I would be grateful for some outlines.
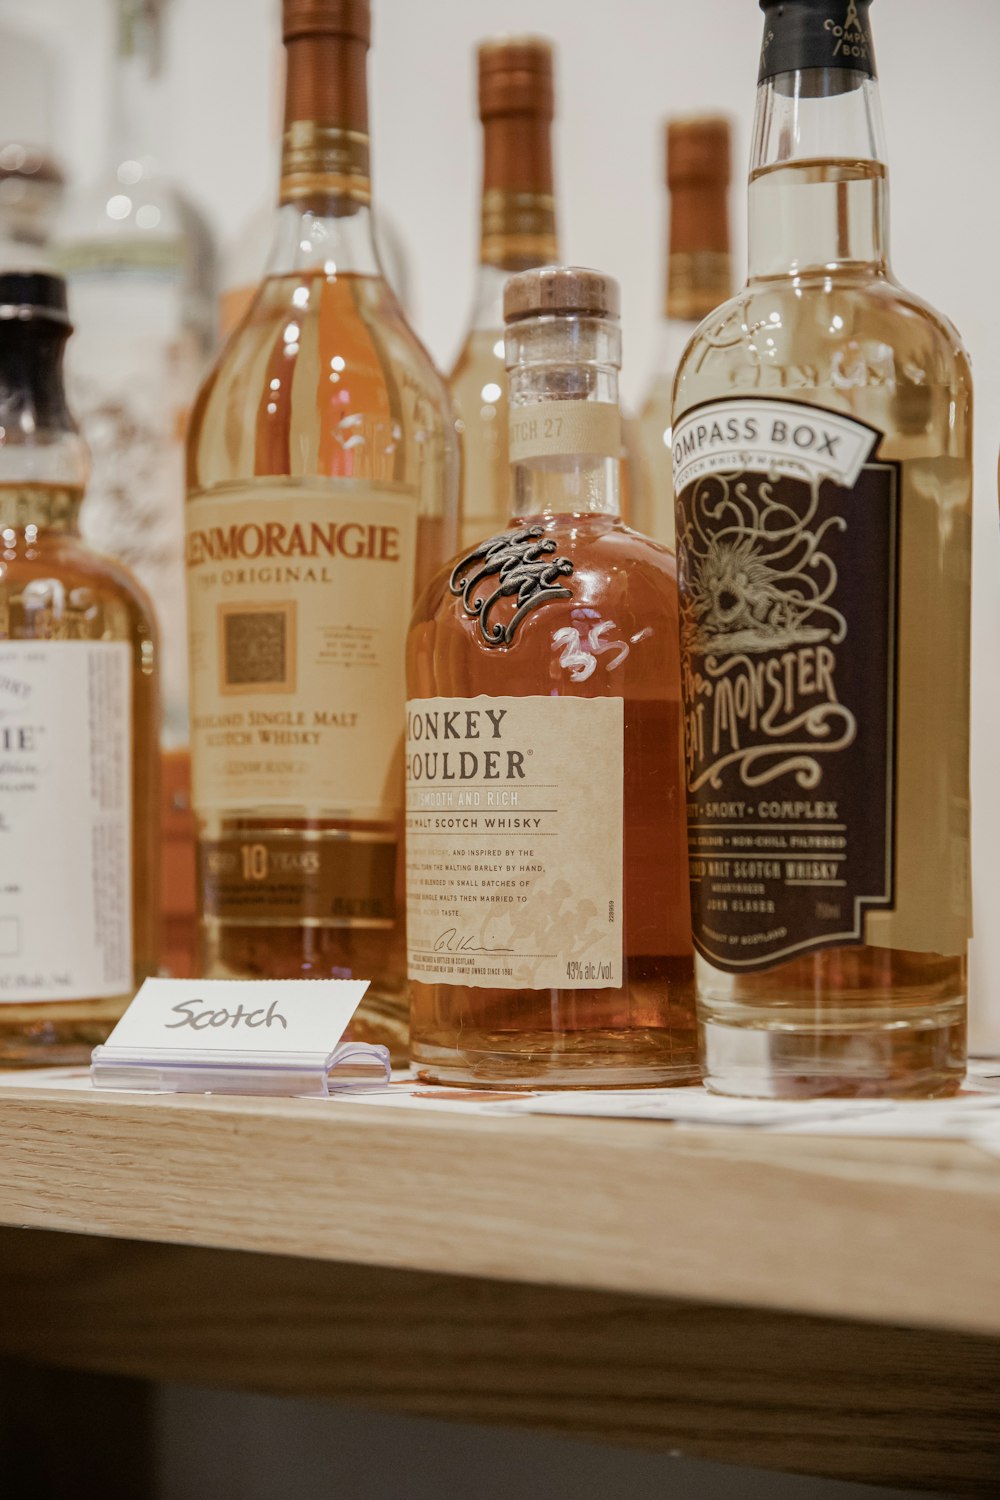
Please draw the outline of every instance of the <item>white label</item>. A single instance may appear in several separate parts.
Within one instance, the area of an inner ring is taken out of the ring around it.
[[[198,812],[307,806],[377,820],[394,818],[399,813],[400,717],[405,697],[405,640],[413,599],[416,539],[416,500],[409,492],[357,482],[263,479],[226,487],[188,501],[186,550],[190,652],[193,800]]]
[[[131,1054],[184,1053],[218,1055],[224,1053],[265,1055],[316,1054],[321,1060],[336,1049],[371,981],[322,980],[222,981],[147,979],[102,1049],[105,1055],[119,1048]]]
[[[846,416],[779,400],[757,399],[753,400],[727,400],[706,404],[689,411],[675,425],[672,433],[674,489],[679,495],[689,484],[710,474],[748,471],[779,474],[808,481],[828,479],[852,489],[880,439],[880,433]]]
[[[624,710],[621,698],[532,697],[410,700],[407,712],[407,906],[410,979],[428,983],[452,983],[492,989],[612,989],[622,986],[622,929]]]
[[[126,642],[48,642],[0,641],[0,1003],[49,1002],[118,996],[132,989],[131,708],[132,649]]]

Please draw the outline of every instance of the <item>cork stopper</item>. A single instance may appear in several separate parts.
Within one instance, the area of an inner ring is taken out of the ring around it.
[[[673,118],[666,123],[666,184],[673,189],[685,183],[697,182],[702,183],[713,182],[723,187],[731,182],[731,124],[726,116],[706,115],[705,116]]]
[[[504,288],[504,321],[509,324],[528,318],[546,315],[572,315],[584,317],[618,319],[620,312],[620,290],[616,279],[592,269],[570,266],[548,266],[527,270],[510,277]]]
[[[543,37],[525,36],[500,38],[482,43],[478,48],[479,114],[483,123],[499,116],[523,114],[551,121],[554,115],[554,73],[552,44]]]
[[[370,0],[283,0],[283,39],[286,43],[304,37],[339,37],[360,42],[368,47],[371,40],[371,23]]]

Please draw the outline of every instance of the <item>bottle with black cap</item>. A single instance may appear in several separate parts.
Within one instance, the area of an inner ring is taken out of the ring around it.
[[[698,1078],[681,767],[676,570],[671,552],[624,526],[620,515],[619,288],[613,278],[585,268],[552,266],[512,275],[503,292],[510,399],[510,520],[507,530],[482,540],[436,577],[417,604],[407,646],[407,899],[412,1055],[424,1078],[437,1082],[505,1088],[669,1085]]]
[[[964,1077],[969,899],[969,686],[972,388],[968,360],[952,324],[898,284],[889,265],[887,174],[868,0],[760,0],[765,20],[749,191],[749,277],[745,289],[701,325],[678,368],[672,425],[687,743],[687,794],[698,989],[707,1083],[721,1092],[770,1096],[948,1094]]]
[[[64,347],[70,331],[64,281],[43,273],[0,274],[0,937],[0,1066],[86,1062],[94,1045],[104,1039],[142,980],[158,968],[158,694],[155,628],[148,599],[122,564],[96,553],[80,539],[78,518],[89,466],[87,449],[66,406],[62,373]]]

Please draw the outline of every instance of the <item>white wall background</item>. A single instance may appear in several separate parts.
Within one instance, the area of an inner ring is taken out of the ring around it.
[[[564,255],[615,273],[623,281],[627,397],[637,398],[653,355],[662,274],[663,206],[660,121],[667,113],[722,108],[737,119],[737,173],[741,175],[748,147],[762,18],[754,0],[396,0],[374,0],[375,41],[371,71],[375,191],[403,232],[412,265],[419,328],[440,363],[451,360],[468,306],[476,247],[479,138],[474,119],[471,49],[479,38],[497,31],[536,31],[554,38],[559,46],[557,166]],[[873,17],[891,159],[895,264],[899,278],[953,318],[970,348],[978,383],[977,500],[973,731],[976,912],[974,1011],[976,1038],[1000,1046],[1000,929],[1000,781],[994,773],[1000,732],[996,663],[1000,642],[996,478],[1000,415],[1000,299],[994,286],[1000,257],[1000,193],[992,167],[1000,142],[1000,92],[996,77],[1000,24],[999,0],[875,0]],[[225,244],[274,187],[273,103],[279,0],[172,0],[169,46],[170,166],[207,211]],[[46,36],[56,49],[60,70],[53,145],[76,178],[95,174],[105,135],[103,92],[110,42],[110,0],[0,0],[0,20]],[[738,246],[742,246],[743,195],[738,186],[733,198]],[[928,703],[928,733],[934,733],[934,704]],[[6,88],[0,48],[0,93]]]

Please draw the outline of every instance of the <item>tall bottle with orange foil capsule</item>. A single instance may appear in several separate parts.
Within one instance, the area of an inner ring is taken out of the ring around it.
[[[509,487],[507,375],[504,358],[503,286],[509,274],[558,260],[551,133],[554,113],[553,49],[549,42],[532,36],[484,42],[478,49],[479,112],[483,127],[483,161],[480,254],[470,325],[448,382],[462,439],[461,539],[467,545],[505,527],[509,512]]]
[[[677,586],[673,555],[622,525],[619,506],[620,452],[618,286],[611,278],[581,268],[551,267],[511,277],[505,293],[507,363],[510,377],[511,517],[507,530],[480,541],[436,577],[417,605],[408,644],[407,779],[407,899],[413,1059],[433,1081],[506,1087],[635,1086],[684,1082],[696,1077],[692,957],[681,785]]]
[[[630,446],[632,457],[632,506],[629,518],[637,528],[672,547],[674,536],[674,505],[670,435],[674,377],[682,354],[700,322],[729,297],[732,290],[729,201],[731,170],[731,128],[726,117],[708,115],[668,120],[665,135],[666,182],[669,195],[669,241],[664,302],[655,366],[638,419],[633,423]]]
[[[199,907],[205,973],[221,977],[358,977],[372,982],[354,1034],[402,1049],[407,1031],[402,936],[396,897],[401,806],[405,635],[415,590],[455,548],[458,456],[447,391],[380,272],[371,226],[366,60],[370,34],[369,0],[285,0],[286,106],[276,243],[268,274],[197,398],[188,443],[187,565],[192,694],[193,798],[199,831]]]

